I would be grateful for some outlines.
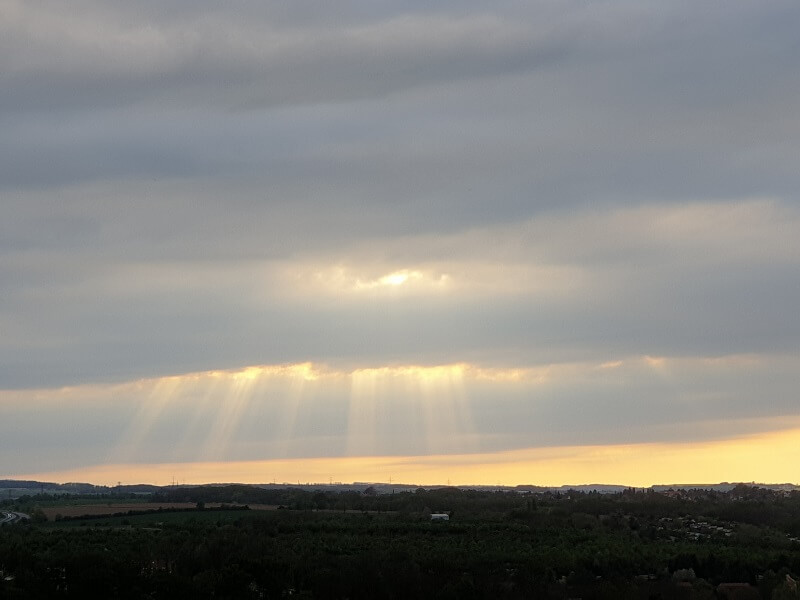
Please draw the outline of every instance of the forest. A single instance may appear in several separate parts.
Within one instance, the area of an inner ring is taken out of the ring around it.
[[[306,490],[286,486],[268,489],[243,485],[168,488],[145,494],[64,495],[40,494],[2,501],[0,510],[17,510],[31,515],[31,521],[0,528],[0,598],[339,598],[543,599],[798,598],[797,580],[800,573],[800,494],[740,485],[726,493],[704,490],[626,490],[620,493],[492,491],[448,487],[378,494],[371,486],[358,491]],[[103,505],[106,514],[76,515],[80,503]],[[449,522],[430,521],[431,513],[448,513]]]

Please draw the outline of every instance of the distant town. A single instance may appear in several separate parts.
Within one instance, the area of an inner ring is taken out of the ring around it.
[[[0,507],[0,598],[31,598],[364,598],[627,599],[777,600],[800,597],[800,487],[791,484],[722,483],[662,485],[644,488],[600,484],[567,486],[419,486],[373,482],[298,484],[118,485],[2,480]]]

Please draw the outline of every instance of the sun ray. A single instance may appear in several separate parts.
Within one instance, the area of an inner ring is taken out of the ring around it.
[[[359,369],[350,374],[351,392],[348,422],[347,447],[347,454],[351,456],[373,454],[377,452],[377,435],[378,425],[377,421],[378,383],[378,372],[374,369]]]
[[[235,434],[244,410],[252,400],[254,386],[260,375],[255,371],[248,369],[243,371],[229,375],[226,382],[226,393],[220,398],[213,425],[205,445],[205,460],[222,460],[229,458],[226,454],[229,448],[230,440]]]
[[[721,406],[730,408],[726,430],[729,434],[785,427],[783,423],[751,421],[753,416],[788,418],[795,409],[787,398],[779,409],[763,412],[730,402],[702,378],[709,375],[718,378],[733,374],[746,383],[748,371],[778,374],[793,381],[794,361],[781,356],[770,362],[746,356],[717,357],[667,357],[627,356],[611,362],[554,364],[507,368],[467,364],[377,366],[353,369],[322,366],[311,363],[254,366],[238,369],[200,372],[106,385],[102,384],[26,392],[2,392],[0,398],[29,397],[29,402],[4,401],[9,405],[27,405],[18,422],[46,406],[54,415],[53,423],[69,415],[69,405],[93,411],[109,428],[90,450],[110,464],[151,462],[156,460],[205,461],[294,458],[301,456],[340,456],[359,457],[427,454],[434,455],[474,453],[517,448],[538,440],[521,437],[513,427],[522,420],[549,416],[553,409],[550,391],[579,394],[588,387],[607,391],[590,410],[627,410],[633,423],[646,409],[651,419],[655,411],[662,420],[648,429],[652,436],[636,435],[622,438],[632,442],[648,439],[695,439],[722,435],[714,419]],[[613,390],[621,384],[639,386],[666,398],[678,414],[666,414],[663,402],[622,405],[614,401]],[[556,440],[537,424],[541,445]],[[615,432],[610,429],[594,439],[604,439]],[[558,423],[563,432],[574,423]],[[31,457],[29,465],[45,460]],[[576,442],[576,434],[563,439]],[[110,420],[110,414],[124,415]]]
[[[303,363],[285,372],[282,381],[282,396],[279,400],[281,408],[278,418],[279,422],[279,457],[289,457],[292,453],[297,421],[300,410],[306,396],[306,389],[309,384],[318,380],[319,375],[311,363]]]
[[[174,398],[178,397],[185,381],[183,377],[174,376],[161,378],[154,380],[143,380],[135,385],[143,393],[144,397],[138,404],[138,408],[134,417],[120,437],[119,441],[108,457],[109,462],[124,462],[133,461],[137,456],[150,433]]]
[[[471,437],[472,429],[471,417],[463,383],[466,367],[460,364],[440,366],[407,366],[361,369],[351,372],[351,391],[348,436],[348,454],[352,456],[373,454],[385,451],[392,445],[382,441],[403,436],[407,445],[414,444],[431,452],[450,450],[465,451],[470,447],[464,443]]]
[[[218,377],[202,377],[196,376],[192,378],[191,394],[185,415],[186,423],[183,436],[173,449],[174,460],[201,460],[203,456],[202,451],[197,446],[197,439],[208,439],[211,433],[217,408],[217,398],[223,395],[224,381]]]

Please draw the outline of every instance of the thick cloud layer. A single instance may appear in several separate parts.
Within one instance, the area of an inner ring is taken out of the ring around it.
[[[800,364],[800,209],[798,205],[800,122],[797,118],[800,8],[796,2],[523,2],[391,5],[360,2],[271,4],[190,2],[0,2],[0,390],[0,422],[16,424],[0,438],[0,457],[23,452],[42,426],[65,448],[64,467],[114,452],[100,424],[115,432],[136,407],[152,401],[126,388],[126,403],[110,403],[112,385],[257,365],[314,364],[351,378],[358,370],[465,364],[471,369],[591,369],[605,364],[642,365],[646,357],[694,367],[673,372],[668,387],[632,371],[618,372],[612,383],[581,376],[573,386],[553,385],[544,398],[528,385],[466,380],[463,393],[473,429],[442,429],[449,442],[429,452],[487,452],[557,444],[701,440],[728,418],[732,434],[793,419],[800,409],[792,399]],[[345,385],[326,402],[322,387],[316,400],[329,432],[305,446],[301,427],[288,455],[408,454],[415,438],[379,434],[384,443],[352,445],[347,423],[356,401]],[[171,454],[152,440],[152,455],[130,454],[134,461],[191,460],[270,458],[281,435],[267,427],[230,455]],[[401,418],[420,398],[399,395],[390,401],[374,395],[375,419]],[[99,422],[74,394],[59,400],[62,385],[104,398]],[[190,410],[183,398],[149,425],[169,430]],[[710,365],[747,357],[760,367],[721,373]],[[204,446],[205,425],[187,436],[187,449]],[[36,410],[59,416],[49,425],[36,424]],[[35,471],[47,452],[24,467]],[[236,439],[238,420],[223,436]],[[19,399],[41,399],[20,410]],[[0,459],[0,473],[14,470]]]

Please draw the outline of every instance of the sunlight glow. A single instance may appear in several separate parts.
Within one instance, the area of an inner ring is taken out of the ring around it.
[[[279,288],[284,301],[291,302],[301,298],[307,302],[322,298],[357,304],[367,297],[408,298],[428,297],[433,298],[447,297],[453,299],[483,297],[511,297],[523,295],[527,298],[540,298],[544,300],[568,300],[576,293],[607,283],[593,281],[585,269],[572,265],[489,260],[484,258],[457,261],[441,260],[403,264],[395,261],[365,260],[355,256],[340,262],[272,263],[264,267],[262,295],[264,299],[275,297],[275,290]]]
[[[163,413],[184,384],[181,377],[174,376],[153,380],[150,386],[146,386],[146,382],[139,382],[143,389],[147,389],[145,397],[139,404],[137,413],[128,426],[127,430],[121,437],[116,447],[112,452],[109,458],[113,461],[122,461],[131,460],[144,442],[145,438],[149,432],[161,418]]]
[[[620,367],[623,366],[623,361],[616,360],[618,361],[611,361],[603,363],[599,366],[599,368],[604,369],[615,369]]]
[[[408,280],[410,276],[407,271],[403,271],[390,274],[380,278],[379,283],[386,285],[391,285],[395,286],[400,285],[404,283]],[[420,277],[420,274],[418,272],[414,272],[415,277]]]
[[[351,394],[348,424],[348,455],[370,455],[390,451],[392,438],[401,435],[416,441],[419,447],[431,452],[440,452],[457,449],[465,451],[465,441],[469,439],[473,432],[470,412],[464,389],[463,380],[467,365],[456,364],[428,367],[416,365],[358,369],[351,373]]]
[[[205,375],[218,378],[238,380],[256,380],[262,378],[272,378],[276,377],[299,378],[309,381],[317,380],[320,376],[320,368],[309,362],[290,364],[249,366],[239,370],[219,371],[211,371],[204,373],[192,374],[196,377]]]
[[[338,481],[388,482],[390,474],[394,482],[421,485],[441,485],[449,480],[455,485],[533,484],[554,486],[598,482],[642,487],[657,484],[717,483],[722,481],[797,482],[796,473],[786,466],[800,463],[799,428],[705,443],[650,444],[535,448],[486,454],[445,454],[422,456],[374,456],[226,462],[129,464],[102,465],[65,471],[26,473],[21,478],[59,482],[88,481],[114,486],[119,481],[165,485],[175,476],[192,484],[219,482],[265,483],[269,481],[323,483],[332,476]]]
[[[294,264],[272,274],[285,281],[279,286],[292,290],[294,294],[307,298],[321,295],[353,300],[365,293],[394,293],[402,289],[405,294],[439,294],[450,290],[453,280],[445,265],[423,265],[399,268],[395,265],[375,264],[360,265],[340,264],[315,264],[301,265]]]
[[[642,358],[646,363],[646,364],[655,369],[663,369],[666,364],[666,359],[663,357],[655,357],[646,355]]]
[[[399,461],[392,471],[398,479],[403,471],[425,483],[434,477],[471,482],[484,481],[478,466],[503,474],[503,480],[564,482],[568,474],[576,482],[595,473],[608,481],[638,481],[643,468],[661,483],[685,467],[690,475],[704,464],[711,475],[717,462],[722,470],[713,479],[729,479],[753,466],[761,446],[773,448],[781,460],[772,460],[785,481],[795,477],[787,470],[793,450],[785,450],[781,431],[800,430],[789,395],[767,411],[748,405],[751,378],[770,376],[792,386],[798,368],[794,356],[654,357],[639,355],[608,362],[560,363],[508,368],[465,363],[377,365],[358,368],[309,363],[249,366],[235,369],[199,372],[106,385],[101,384],[38,390],[0,390],[0,427],[5,420],[9,449],[19,431],[49,431],[57,447],[74,442],[82,454],[71,461],[54,461],[47,447],[29,458],[27,465],[134,464],[260,464],[284,460],[303,470],[329,456],[333,466],[362,465]],[[659,414],[663,421],[626,438],[632,443],[621,446],[614,428],[592,435],[596,446],[569,446],[594,427],[588,419],[604,410],[633,410],[629,423],[648,410],[660,411],[664,397],[680,410]],[[640,406],[615,403],[615,389],[628,384],[655,395]],[[574,397],[577,401],[558,408],[572,411],[572,421],[552,424],[548,420],[559,398]],[[80,413],[83,442],[63,430],[63,422]],[[584,418],[581,398],[598,398]],[[352,479],[365,479],[369,471],[354,468]],[[736,377],[727,389],[718,388],[717,380]],[[686,448],[712,458],[701,464]],[[722,455],[723,450],[739,457],[738,467]],[[633,444],[644,439],[666,440],[659,444]],[[687,444],[686,440],[716,440],[715,442]],[[708,393],[707,381],[713,382],[715,394]],[[509,449],[539,445],[524,452]],[[543,446],[561,442],[561,449]],[[752,444],[752,455],[743,449]],[[388,459],[397,454],[407,459]],[[722,419],[720,407],[728,409]]]
[[[387,274],[371,280],[356,279],[354,286],[356,290],[374,289],[383,286],[396,287],[415,282],[426,280],[426,276],[421,271],[404,269]],[[429,283],[431,283],[431,278],[427,278]]]
[[[273,403],[285,437],[283,455],[287,455],[304,383],[317,381],[321,375],[320,369],[311,363],[251,366],[242,369],[226,371],[208,371],[135,382],[139,397],[137,412],[109,456],[110,462],[124,462],[134,459],[147,444],[148,437],[154,435],[167,419],[166,411],[180,411],[183,419],[176,423],[172,452],[173,458],[216,460],[227,458],[231,443],[235,439],[244,417],[255,403],[269,401]],[[282,390],[278,398],[267,392],[270,386]],[[196,443],[198,435],[205,440],[200,448]]]

